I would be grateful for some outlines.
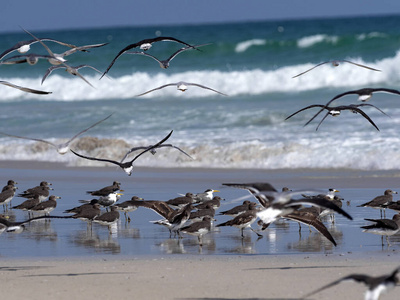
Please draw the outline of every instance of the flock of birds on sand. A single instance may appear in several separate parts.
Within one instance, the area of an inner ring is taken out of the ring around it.
[[[219,215],[230,216],[230,220],[214,225],[216,210],[220,207],[221,197],[212,195],[218,190],[209,189],[202,193],[189,193],[167,201],[147,200],[134,196],[128,201],[117,203],[121,195],[120,183],[116,182],[111,185],[95,191],[87,192],[97,198],[65,211],[70,216],[55,216],[49,214],[56,208],[58,196],[50,195],[51,184],[45,181],[41,182],[39,186],[26,190],[16,196],[28,199],[17,206],[11,206],[11,200],[16,192],[16,182],[10,179],[0,194],[0,203],[3,204],[5,214],[0,216],[0,232],[21,232],[27,223],[41,219],[61,218],[80,219],[86,221],[91,229],[92,222],[110,226],[120,219],[120,211],[124,213],[126,221],[131,222],[128,213],[141,207],[153,210],[163,218],[152,223],[165,226],[173,237],[182,238],[181,233],[197,236],[201,248],[203,236],[217,227],[231,226],[239,228],[244,238],[244,229],[248,228],[261,237],[263,236],[250,226],[257,221],[261,230],[267,229],[270,224],[280,219],[292,220],[303,224],[313,227],[336,246],[336,242],[322,221],[323,216],[330,215],[330,221],[334,222],[334,213],[338,213],[351,220],[353,219],[342,207],[342,199],[334,194],[338,191],[331,188],[327,194],[311,194],[316,191],[292,191],[284,187],[280,193],[270,183],[223,183],[223,185],[247,190],[259,203],[247,200],[240,205],[219,213]],[[192,45],[172,37],[158,37],[144,40],[128,45],[118,53],[103,73],[89,65],[70,66],[64,58],[77,52],[87,52],[91,49],[106,46],[108,43],[78,46],[47,38],[38,38],[31,33],[25,30],[33,39],[22,41],[0,54],[0,65],[9,65],[25,63],[35,65],[40,59],[47,60],[51,65],[42,78],[42,83],[57,69],[62,68],[72,75],[77,76],[91,86],[94,86],[77,71],[82,68],[87,67],[106,76],[119,57],[126,54],[135,54],[149,57],[157,61],[162,69],[166,69],[177,55],[188,50],[202,51],[200,48],[209,44]],[[173,147],[185,155],[192,157],[177,146],[165,143],[171,136],[173,131],[153,145],[135,147],[128,151],[122,160],[116,160],[92,157],[80,154],[70,148],[72,142],[84,133],[110,118],[112,113],[78,133],[65,143],[57,144],[41,139],[27,137],[0,132],[0,134],[16,138],[33,140],[51,145],[62,155],[70,151],[80,158],[105,162],[119,166],[126,174],[131,175],[135,161],[147,152],[154,154],[160,147]],[[330,105],[334,101],[348,95],[358,95],[358,99],[363,102],[369,100],[374,93],[382,92],[400,95],[400,91],[386,88],[365,88],[357,90],[348,91],[338,95],[325,104],[314,104],[303,108],[286,117],[286,120],[305,110],[317,107],[321,109],[305,124],[307,125],[323,111],[327,111],[318,125],[317,130],[328,115],[336,116],[345,110],[360,114],[379,131],[378,127],[360,107],[372,107],[385,114],[382,110],[375,106],[367,103],[336,106]],[[361,227],[363,231],[381,235],[387,237],[400,231],[400,213],[395,214],[392,219],[386,219],[382,214],[387,208],[400,212],[400,201],[393,201],[394,190],[386,190],[384,194],[360,206],[375,208],[381,210],[381,219],[364,219],[372,223]],[[369,287],[365,299],[378,299],[382,291],[396,284],[399,267],[388,276],[375,277],[359,274],[349,275],[307,295],[310,296],[347,279],[365,283]],[[174,42],[184,46],[176,51],[167,60],[160,60],[147,52],[155,42]],[[195,86],[226,96],[226,94],[198,83],[180,81],[163,85],[137,95],[141,96],[171,86],[176,86],[178,90],[186,91],[189,86]],[[19,222],[9,220],[7,214],[8,208],[25,210],[30,214],[27,220]],[[293,77],[301,76],[317,67],[327,63],[337,66],[341,63],[347,63],[376,72],[380,70],[346,60],[338,60],[321,63]],[[18,86],[6,81],[0,81],[1,84],[26,92],[38,94],[50,94],[47,92]],[[39,43],[48,51],[46,55],[26,54],[34,43]],[[70,49],[60,54],[54,53],[46,43],[57,43]],[[133,159],[125,161],[129,154],[140,151]],[[10,56],[16,50],[20,55]],[[32,213],[41,213],[42,215],[34,217]],[[101,207],[107,207],[106,212],[102,212]],[[140,51],[130,51],[139,47]]]

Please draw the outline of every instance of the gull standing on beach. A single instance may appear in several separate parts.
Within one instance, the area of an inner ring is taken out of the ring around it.
[[[228,96],[228,95],[211,88],[197,83],[186,82],[184,81],[178,81],[180,82],[166,84],[150,90],[140,94],[136,95],[136,97],[142,96],[157,90],[159,90],[169,86],[176,86],[179,91],[185,92],[188,88],[188,86],[196,86],[205,89],[210,90],[216,93],[226,96]]]
[[[66,154],[69,150],[70,144],[78,137],[87,131],[104,121],[111,117],[114,114],[110,114],[105,118],[93,124],[87,128],[81,131],[75,135],[65,143],[57,144],[54,143],[46,140],[35,138],[26,137],[8,134],[9,133],[0,132],[0,134],[5,135],[11,137],[23,139],[36,141],[40,142],[45,143],[56,148],[57,152],[62,155]]]
[[[385,210],[387,206],[393,202],[393,194],[397,194],[399,193],[390,189],[386,189],[388,190],[385,190],[384,194],[376,197],[370,201],[366,203],[360,205],[357,207],[368,207],[376,209],[380,209],[380,214],[382,219],[382,209],[384,213],[384,217],[386,216],[385,214]]]

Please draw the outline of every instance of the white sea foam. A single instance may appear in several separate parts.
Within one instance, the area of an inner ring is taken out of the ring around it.
[[[338,36],[332,36],[324,34],[318,34],[316,35],[308,36],[300,38],[297,42],[298,47],[301,48],[306,48],[311,47],[319,43],[325,42],[327,43],[336,44],[338,40]]]
[[[238,43],[236,47],[235,48],[235,52],[240,53],[244,52],[248,49],[253,46],[257,46],[264,45],[268,42],[267,41],[263,39],[252,39],[250,40],[249,40]]]
[[[280,92],[286,93],[307,91],[324,88],[350,88],[362,85],[380,84],[385,86],[396,85],[400,79],[400,51],[393,57],[389,57],[375,62],[365,61],[356,57],[341,58],[378,69],[383,72],[372,71],[343,62],[337,67],[333,67],[329,64],[323,65],[297,78],[293,79],[292,77],[316,65],[309,63],[278,68],[274,70],[266,70],[258,69],[239,71],[222,71],[218,70],[196,71],[190,71],[170,74],[163,72],[152,74],[144,72],[136,72],[132,74],[111,79],[107,78],[98,81],[98,75],[85,76],[96,88],[91,87],[79,78],[55,74],[48,78],[42,87],[39,83],[41,79],[11,78],[4,79],[19,85],[54,92],[50,95],[38,95],[28,94],[6,86],[1,86],[2,96],[0,101],[11,101],[29,99],[36,99],[46,101],[74,101],[112,99],[130,99],[141,93],[165,84],[183,81],[198,83],[220,91],[231,96],[246,95],[257,95]],[[171,86],[148,94],[137,99],[145,98],[170,97],[181,97],[187,99],[201,97],[223,97],[211,91],[196,87],[189,87],[188,91],[182,92]]]

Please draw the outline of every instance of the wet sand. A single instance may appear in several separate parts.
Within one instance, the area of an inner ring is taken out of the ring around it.
[[[9,299],[81,299],[162,299],[299,299],[314,290],[339,278],[355,272],[369,274],[376,276],[390,273],[399,264],[397,256],[370,257],[366,256],[354,258],[343,256],[305,255],[285,256],[173,256],[153,258],[145,257],[134,258],[130,257],[115,259],[92,259],[34,260],[13,260],[0,262],[0,272],[2,279],[2,293]],[[356,283],[343,283],[323,291],[308,299],[363,299],[364,286]],[[387,293],[380,299],[395,299],[400,292],[398,288]]]
[[[380,247],[380,237],[373,235],[359,234],[369,241],[355,252],[344,246],[328,250],[294,250],[291,255],[270,252],[268,248],[247,252],[247,241],[241,243],[239,250],[232,251],[228,243],[218,250],[199,252],[196,238],[185,236],[182,244],[190,250],[183,254],[171,254],[162,251],[153,256],[150,248],[139,249],[140,244],[132,244],[137,241],[150,240],[150,229],[141,229],[140,236],[133,240],[131,234],[119,248],[133,248],[128,251],[104,252],[94,247],[78,246],[79,234],[72,239],[65,233],[57,235],[57,231],[84,231],[85,224],[77,222],[68,223],[59,228],[57,222],[51,222],[55,229],[50,242],[48,237],[43,241],[43,233],[37,234],[32,230],[16,235],[4,233],[0,236],[0,269],[3,293],[10,299],[28,298],[33,299],[91,299],[98,297],[109,299],[113,297],[143,299],[296,299],[323,285],[351,273],[369,273],[379,275],[388,273],[398,266],[399,238],[394,239],[391,247]],[[59,215],[65,209],[78,204],[76,200],[85,198],[85,191],[110,184],[114,180],[120,181],[124,192],[124,201],[135,195],[150,199],[166,200],[188,191],[200,192],[208,188],[220,189],[223,197],[230,199],[244,195],[243,191],[222,187],[222,182],[243,182],[268,181],[278,188],[288,186],[292,189],[317,188],[322,190],[332,187],[342,189],[357,198],[359,192],[365,198],[387,188],[397,189],[400,171],[314,170],[254,170],[137,168],[130,178],[120,170],[112,167],[100,168],[69,167],[62,164],[39,162],[9,162],[0,162],[0,182],[6,182],[9,178],[18,181],[19,191],[38,184],[43,179],[53,183],[54,193],[62,197],[54,214]],[[362,299],[365,287],[354,283],[343,283],[318,294],[312,299]],[[237,229],[231,229],[228,237],[240,246]],[[249,245],[261,245],[248,231],[245,236],[250,240]],[[112,240],[105,229],[98,227],[108,244]],[[392,299],[400,292],[395,290],[380,299]],[[346,234],[346,227],[339,218],[338,227]],[[24,219],[25,215],[21,212],[16,212],[16,220]],[[272,243],[271,237],[266,236],[260,243]],[[219,242],[220,237],[227,231],[222,231],[214,237]],[[378,218],[379,211],[366,211]],[[14,198],[13,203],[18,204],[22,199]],[[55,250],[58,245],[67,250]],[[139,226],[134,219],[132,227]],[[166,233],[160,229],[163,240]],[[352,226],[359,231],[358,223]],[[307,238],[300,241],[310,243]],[[312,238],[312,242],[321,241]]]

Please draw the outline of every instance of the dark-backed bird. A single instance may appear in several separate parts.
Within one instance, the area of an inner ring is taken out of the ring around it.
[[[160,68],[165,69],[169,68],[170,62],[179,54],[187,50],[193,49],[197,49],[197,47],[199,47],[208,45],[210,44],[202,44],[200,45],[190,46],[182,48],[173,53],[170,57],[164,60],[160,60],[154,56],[144,52],[131,52],[129,51],[125,53],[130,54],[132,54],[143,55],[151,58],[155,60],[159,63]]]
[[[256,220],[257,218],[257,214],[258,210],[255,205],[250,207],[252,208],[243,213],[238,215],[232,219],[226,222],[216,225],[216,227],[228,226],[232,226],[240,229],[242,238],[244,238],[244,232],[243,232],[245,228],[248,228],[255,233],[256,233],[259,238],[263,236],[262,235],[255,231],[251,226]]]
[[[374,223],[375,224],[364,226],[362,226],[363,232],[365,232],[380,235],[382,236],[382,246],[383,244],[383,236],[387,237],[386,238],[387,244],[390,245],[388,240],[388,236],[394,235],[400,231],[400,214],[395,214],[392,219],[371,219],[365,218],[366,221],[369,221]]]
[[[97,125],[111,117],[114,114],[110,114],[105,118],[99,121],[84,129],[76,134],[66,142],[58,144],[56,144],[52,142],[46,140],[35,138],[26,137],[8,134],[9,133],[0,132],[0,134],[12,137],[17,138],[36,141],[40,142],[45,143],[55,148],[59,154],[66,154],[69,150],[70,144],[77,138],[81,135]]]
[[[314,227],[317,231],[327,238],[333,245],[337,246],[336,242],[324,224],[319,220],[318,215],[307,210],[300,210],[302,209],[294,211],[292,213],[285,215],[281,216],[284,218],[295,221],[299,223],[299,231],[300,229],[300,223],[306,224],[306,225]]]
[[[332,66],[336,67],[340,65],[341,62],[349,63],[359,67],[362,67],[371,70],[380,72],[382,70],[380,70],[360,64],[347,60],[333,60],[329,61],[325,61],[320,63],[309,69],[294,76],[291,78],[295,78],[300,76],[322,65],[327,64],[332,64]]]
[[[180,231],[187,234],[196,236],[198,237],[199,245],[202,246],[203,242],[202,237],[206,234],[211,231],[211,225],[212,217],[208,216],[206,216],[200,221],[198,221],[191,224],[187,226],[181,227]]]
[[[183,207],[194,202],[193,195],[192,193],[188,192],[183,196],[177,197],[166,201],[164,202],[174,208],[178,208],[178,209]]]
[[[122,163],[119,162],[114,160],[98,158],[91,157],[82,155],[76,152],[71,149],[71,153],[72,152],[76,155],[82,158],[90,160],[101,161],[111,163],[116,165],[123,169],[123,170],[129,177],[131,174],[133,169],[133,165],[134,161],[138,159],[140,156],[154,148],[156,148],[163,143],[172,135],[173,129],[168,135],[159,142],[151,147],[141,152],[137,155],[130,161]]]
[[[355,94],[358,95],[358,100],[364,102],[368,101],[373,95],[373,93],[383,92],[384,93],[395,94],[400,95],[400,91],[394,89],[382,88],[363,88],[361,89],[348,91],[337,95],[334,97],[323,106],[306,124],[306,125],[309,123],[316,117],[334,101],[344,96],[349,95]]]
[[[123,203],[115,204],[114,207],[118,210],[124,212],[125,220],[129,221],[130,223],[131,219],[127,213],[130,212],[134,211],[139,207],[137,203],[139,201],[143,201],[143,198],[137,196],[133,196],[130,200],[122,202]]]
[[[17,188],[13,185],[9,185],[5,186],[0,194],[0,205],[3,205],[4,210],[6,210],[8,206],[8,203],[10,203],[15,194],[15,192]]]
[[[160,36],[155,38],[145,39],[135,43],[131,44],[130,44],[122,49],[116,56],[112,61],[103,74],[100,79],[106,74],[108,73],[108,72],[115,62],[121,55],[130,50],[139,47],[140,49],[141,50],[146,51],[151,48],[153,43],[162,41],[166,41],[179,43],[184,45],[188,47],[196,47],[173,37],[164,37]]]
[[[16,85],[6,81],[0,81],[0,84],[8,86],[13,88],[18,89],[22,91],[30,93],[43,95],[50,94],[53,92],[49,92],[33,89]]]
[[[59,199],[62,197],[51,195],[47,201],[45,201],[41,202],[30,209],[31,212],[35,212],[44,213],[45,215],[49,215],[49,213],[55,209],[57,205],[57,199]]]
[[[369,275],[363,274],[352,274],[339,279],[312,292],[303,297],[304,299],[309,297],[321,291],[336,285],[344,281],[354,281],[360,283],[362,283],[368,287],[364,297],[365,300],[378,300],[381,294],[396,286],[399,282],[399,278],[397,277],[397,273],[400,272],[400,267],[397,267],[391,274],[374,277]]]
[[[152,89],[140,94],[136,95],[136,97],[142,96],[157,90],[163,89],[163,88],[171,86],[176,86],[179,91],[185,92],[188,88],[188,86],[194,86],[209,90],[222,95],[224,96],[228,96],[227,94],[223,93],[211,88],[197,83],[193,83],[189,82],[179,81],[180,82],[165,84],[160,86],[156,88]]]
[[[111,211],[107,212],[104,213],[94,218],[93,221],[95,223],[108,226],[109,228],[110,229],[112,225],[119,221],[120,216],[119,212],[115,206],[111,206]]]
[[[88,203],[86,203],[79,206],[75,207],[74,208],[65,210],[64,213],[74,213],[72,214],[80,213],[80,212],[88,207],[92,207],[94,205],[92,204],[98,203],[98,199],[93,199]]]
[[[257,203],[249,201],[250,200],[244,200],[242,204],[234,207],[228,210],[220,212],[218,215],[223,215],[232,216],[234,217],[249,210],[250,205],[257,205]],[[255,204],[250,204],[253,203]]]
[[[113,184],[109,186],[104,187],[98,190],[90,191],[85,192],[93,196],[108,196],[110,193],[115,192],[120,190],[120,184],[122,183],[115,181],[113,181]]]
[[[207,205],[209,205],[215,209],[217,209],[219,208],[221,204],[221,200],[226,200],[218,196],[214,196],[213,199],[206,201],[205,201],[201,203],[196,205],[195,208],[198,209],[203,209],[207,207]]]
[[[380,111],[382,113],[386,115],[388,115],[387,114],[377,107],[371,104],[363,103],[361,104],[342,105],[340,106],[330,107],[325,105],[319,104],[310,105],[299,110],[287,117],[285,120],[287,120],[292,117],[298,113],[311,108],[320,107],[322,110],[325,109],[328,111],[319,123],[316,129],[317,130],[328,115],[334,116],[339,116],[341,113],[341,111],[348,110],[354,113],[357,113],[364,117],[367,120],[379,131],[379,129],[377,126],[367,114],[358,107],[363,106],[373,107]],[[315,117],[317,115],[314,115],[304,126],[308,125]]]
[[[127,156],[133,152],[140,150],[145,150],[151,148],[150,153],[154,155],[157,153],[156,148],[152,148],[153,146],[154,145],[151,145],[147,146],[140,146],[131,148],[124,156],[121,160],[120,162],[122,163],[126,158]],[[189,158],[194,159],[194,158],[190,156],[190,155],[180,148],[171,144],[161,144],[163,145],[159,145],[157,148],[169,147],[174,148],[178,150],[182,153],[189,157]]]
[[[385,210],[387,206],[393,202],[393,194],[397,194],[397,192],[390,189],[386,189],[388,190],[385,190],[384,194],[376,197],[370,201],[366,203],[360,205],[357,207],[368,207],[381,210],[380,211],[381,217],[382,219],[382,209],[385,217]]]

